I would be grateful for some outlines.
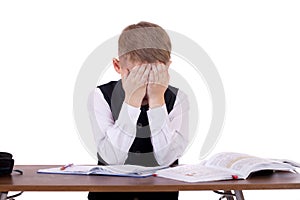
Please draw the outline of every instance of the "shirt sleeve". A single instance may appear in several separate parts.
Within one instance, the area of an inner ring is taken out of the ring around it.
[[[88,107],[90,119],[91,122],[98,153],[104,161],[108,164],[124,164],[128,156],[128,152],[135,138],[136,132],[136,123],[138,119],[140,113],[140,109],[133,107],[129,105],[124,102],[121,108],[118,119],[114,121],[111,110],[102,93],[100,89],[97,88],[90,94],[88,103]]]
[[[189,142],[189,104],[188,100],[187,95],[179,90],[172,111],[168,114],[166,107],[166,105],[152,109],[147,112],[148,116],[149,124],[151,132],[151,138],[155,157],[157,161],[160,165],[169,165],[182,156]]]

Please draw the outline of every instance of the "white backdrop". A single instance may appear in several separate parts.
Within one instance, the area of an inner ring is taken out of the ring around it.
[[[93,164],[97,162],[90,156],[82,145],[77,133],[73,118],[72,107],[74,83],[81,66],[89,54],[101,43],[120,32],[126,26],[143,20],[156,23],[167,29],[181,33],[198,43],[208,54],[216,65],[224,84],[226,97],[226,118],[221,138],[212,152],[231,151],[243,152],[264,157],[286,158],[300,161],[298,135],[300,131],[299,123],[300,115],[300,78],[300,62],[299,58],[300,46],[300,4],[296,1],[205,1],[175,1],[171,2],[156,0],[146,2],[136,1],[114,1],[1,1],[0,6],[0,150],[13,153],[17,164],[61,164],[72,162],[79,164]],[[246,199],[294,199],[300,195],[299,191],[245,191]],[[72,193],[35,193],[27,192],[19,199],[85,199],[87,193],[82,192]],[[202,140],[198,138],[181,161],[187,163],[197,162]],[[180,199],[216,199],[219,197],[211,192],[180,192]],[[204,126],[209,124],[209,120],[203,119]]]

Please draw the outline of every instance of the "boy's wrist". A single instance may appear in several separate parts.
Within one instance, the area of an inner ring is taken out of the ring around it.
[[[126,98],[126,96],[124,101],[126,101],[124,102],[131,106],[138,108],[141,106],[141,102],[143,101],[140,100],[136,100],[138,99],[133,97],[129,98]]]
[[[165,103],[164,97],[162,96],[163,97],[153,98],[149,98],[148,102],[149,104],[149,108],[154,108],[163,106]]]

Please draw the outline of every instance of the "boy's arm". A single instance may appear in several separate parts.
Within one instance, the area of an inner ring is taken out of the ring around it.
[[[149,83],[147,87],[149,105],[150,109],[148,113],[149,124],[151,132],[151,138],[155,157],[157,161],[160,165],[168,165],[172,164],[175,160],[182,156],[185,149],[188,144],[189,134],[188,129],[189,117],[188,113],[189,107],[188,99],[186,95],[180,91],[178,91],[175,103],[171,112],[168,114],[165,104],[164,98],[164,94],[168,86],[170,77],[168,71],[168,66],[161,64],[153,64],[149,76]]]
[[[124,102],[120,111],[118,120],[114,121],[111,110],[108,104],[104,98],[102,93],[99,89],[95,89],[90,95],[89,100],[88,107],[90,118],[92,125],[93,131],[98,153],[105,162],[109,164],[124,164],[128,156],[128,152],[135,138],[136,132],[136,124],[138,117],[140,113],[140,109],[133,107],[129,105]]]
[[[174,106],[171,112],[168,114],[167,110],[165,105],[148,110],[148,114],[149,124],[151,132],[151,138],[154,151],[155,158],[160,165],[169,165],[173,163],[177,159],[181,157],[188,144],[189,140],[189,104],[188,100],[187,95],[179,90],[176,99]]]

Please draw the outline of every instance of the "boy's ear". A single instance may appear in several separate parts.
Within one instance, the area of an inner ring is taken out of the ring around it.
[[[121,72],[120,61],[118,59],[114,58],[113,59],[113,65],[116,72],[120,74]]]
[[[166,64],[167,67],[169,67],[172,62],[170,59]]]

